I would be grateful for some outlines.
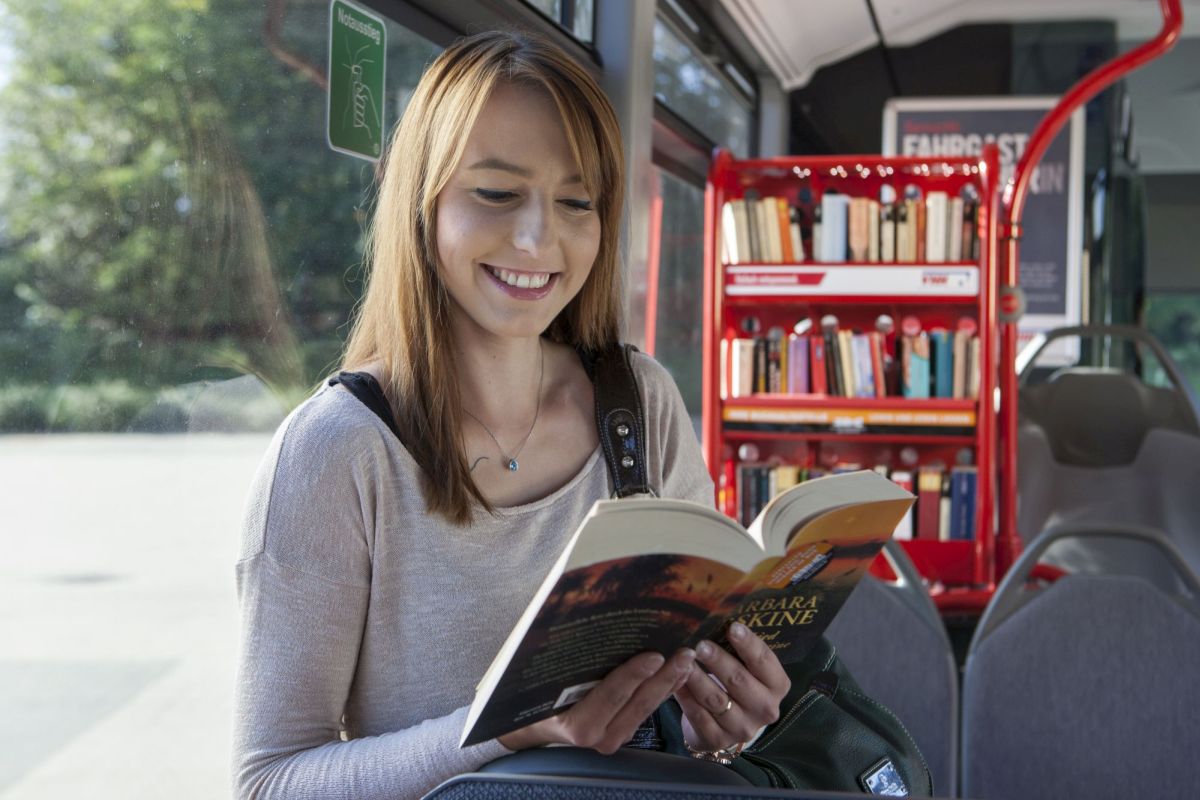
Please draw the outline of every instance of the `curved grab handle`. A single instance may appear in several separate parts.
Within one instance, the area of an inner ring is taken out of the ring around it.
[[[1159,361],[1174,384],[1178,387],[1186,391],[1188,383],[1169,354],[1158,340],[1141,327],[1128,325],[1109,325],[1092,324],[1057,328],[1042,334],[1036,348],[1023,364],[1018,376],[1021,385],[1025,384],[1038,357],[1053,340],[1076,336],[1081,338],[1107,336],[1132,340],[1147,347]]]
[[[949,647],[950,642],[948,633],[940,620],[940,615],[925,586],[924,580],[901,544],[897,540],[889,539],[885,543],[881,553],[896,576],[896,581],[888,582],[900,593],[904,602],[917,612],[920,619],[927,620]]]
[[[1200,613],[1194,606],[1200,596],[1200,581],[1176,546],[1160,531],[1151,527],[1128,524],[1091,522],[1093,523],[1065,523],[1047,528],[1030,543],[1002,580],[978,625],[968,650],[968,658],[973,655],[978,645],[1027,601],[1022,591],[1035,566],[1050,546],[1059,541],[1074,538],[1119,538],[1142,542],[1158,548],[1174,569],[1184,589],[1182,598],[1193,606],[1193,613]]]

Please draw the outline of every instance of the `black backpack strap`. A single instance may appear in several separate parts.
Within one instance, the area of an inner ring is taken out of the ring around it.
[[[349,372],[343,371],[328,380],[328,385],[332,386],[341,384],[383,421],[396,437],[400,438],[390,405],[382,388],[376,379],[368,373],[362,372]]]
[[[648,481],[646,431],[639,387],[632,365],[632,354],[638,350],[632,345],[619,343],[597,352],[580,351],[581,359],[592,380],[594,390],[596,423],[601,446],[606,459],[615,497],[623,498],[635,494],[656,494]]]
[[[598,434],[613,486],[613,496],[622,498],[635,494],[656,494],[648,481],[646,432],[640,390],[632,365],[632,354],[638,350],[632,345],[619,343],[599,352],[579,351],[580,358],[593,383],[595,400],[595,416]],[[395,436],[400,439],[390,405],[382,388],[376,379],[367,372],[342,372],[328,380],[330,386],[341,384],[383,421]]]

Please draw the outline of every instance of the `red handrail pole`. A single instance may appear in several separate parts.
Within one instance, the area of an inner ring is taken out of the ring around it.
[[[702,430],[703,452],[719,498],[722,468],[720,453],[720,381],[724,379],[719,370],[721,325],[718,294],[723,273],[715,236],[705,236],[703,264],[702,367]],[[719,148],[714,154],[709,172],[704,203],[705,231],[719,231],[723,193],[715,181],[732,159],[732,154]]]
[[[1001,275],[1001,288],[1019,286],[1019,244],[1024,204],[1032,173],[1053,140],[1075,110],[1123,76],[1164,54],[1173,47],[1181,32],[1183,20],[1181,0],[1159,0],[1164,25],[1154,39],[1098,67],[1074,85],[1042,120],[1033,134],[1006,187],[1002,201],[1005,223],[1000,235],[1008,240]],[[1017,328],[1016,321],[1001,322],[1000,353],[1000,455],[1002,462],[999,513],[998,559],[1004,570],[1011,564],[1020,547],[1016,529],[1017,468],[1017,377],[1015,371]]]

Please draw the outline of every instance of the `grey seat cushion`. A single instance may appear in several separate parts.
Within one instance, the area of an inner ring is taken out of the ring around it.
[[[1079,576],[1061,579],[1007,619],[976,647],[966,666],[963,695],[963,795],[998,800],[1005,798],[1060,798],[1193,797],[1197,792],[1195,753],[1200,749],[1200,685],[1196,680],[1196,665],[1200,663],[1200,618],[1140,578],[1121,576]]]
[[[949,644],[933,606],[929,603],[927,615],[917,611],[920,607],[906,601],[900,593],[909,589],[890,587],[869,575],[863,579],[825,633],[836,648],[844,664],[866,693],[893,711],[915,740],[930,769],[935,793],[951,797],[955,785],[958,705],[957,672]]]

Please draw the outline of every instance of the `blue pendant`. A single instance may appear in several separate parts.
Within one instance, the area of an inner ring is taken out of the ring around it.
[[[508,468],[511,473],[517,471],[519,465],[516,459],[513,458],[508,461]]]

